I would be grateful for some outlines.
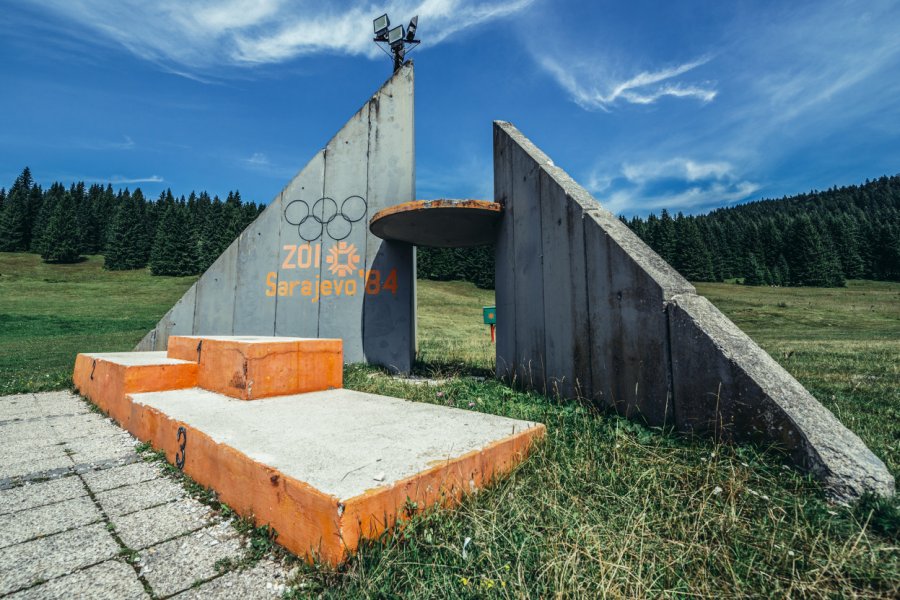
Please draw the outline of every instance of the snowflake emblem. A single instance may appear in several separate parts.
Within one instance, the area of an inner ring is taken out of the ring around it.
[[[328,251],[326,262],[331,273],[341,277],[346,277],[359,267],[360,257],[357,251],[355,245],[341,241],[336,246],[332,246]]]

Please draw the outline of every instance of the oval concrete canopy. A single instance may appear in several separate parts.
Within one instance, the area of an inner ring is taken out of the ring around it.
[[[499,203],[481,200],[461,200],[439,199],[437,200],[421,200],[399,204],[377,212],[370,221],[370,231],[379,238],[410,243],[419,246],[444,247],[468,247],[493,243],[496,236],[496,227],[503,208]]]

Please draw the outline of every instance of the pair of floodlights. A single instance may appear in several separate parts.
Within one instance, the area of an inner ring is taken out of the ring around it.
[[[391,29],[390,20],[387,13],[373,20],[375,43],[386,43],[390,49],[390,53],[393,57],[394,71],[398,70],[403,65],[407,49],[412,49],[421,42],[415,38],[418,17],[414,16],[405,30],[402,24]]]

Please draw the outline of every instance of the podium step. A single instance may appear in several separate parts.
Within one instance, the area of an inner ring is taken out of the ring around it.
[[[253,336],[170,336],[167,356],[172,358],[199,362],[198,386],[243,400],[248,400],[342,387],[343,364],[342,343],[341,339],[320,339]]]
[[[77,390],[122,425],[130,414],[126,394],[134,393],[191,388],[198,384],[198,363],[170,358],[164,352],[85,353],[77,356],[72,380]]]
[[[240,514],[253,515],[258,521],[270,524],[278,533],[277,541],[300,556],[317,556],[335,565],[355,550],[362,538],[374,538],[405,516],[410,502],[421,508],[437,503],[450,504],[515,467],[524,457],[534,439],[545,432],[541,424],[342,389],[277,397],[248,402],[196,388],[187,390],[133,394],[129,430],[141,440],[150,440],[196,481],[217,491],[220,498]]]

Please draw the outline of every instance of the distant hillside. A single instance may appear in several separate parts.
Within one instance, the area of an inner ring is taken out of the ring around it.
[[[679,213],[673,218],[665,209],[660,215],[622,220],[657,252],[691,281],[718,281],[738,279],[749,285],[814,286],[824,287],[843,286],[846,279],[900,280],[900,175],[866,182],[862,185],[816,191],[775,200],[761,200],[716,210],[701,216],[685,216]],[[464,249],[418,249],[419,278],[442,280],[462,279],[473,282],[480,287],[493,287],[493,248],[483,247]]]
[[[648,244],[687,278],[694,281],[719,281],[739,277],[747,285],[823,286],[843,286],[846,279],[900,280],[900,176],[878,178],[861,185],[811,192],[777,200],[762,200],[716,210],[706,215],[685,217],[680,213],[673,218],[667,211],[645,218],[622,219]]]

